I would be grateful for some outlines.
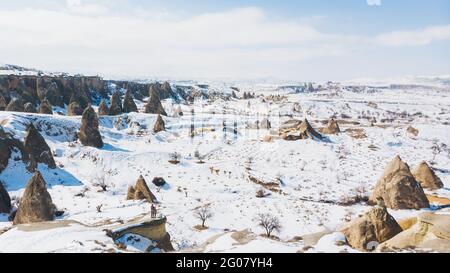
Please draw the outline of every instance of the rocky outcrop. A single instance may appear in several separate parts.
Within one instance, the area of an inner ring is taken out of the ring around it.
[[[337,134],[341,132],[338,123],[334,119],[330,119],[332,120],[329,120],[326,127],[322,128],[321,128],[320,132],[324,134]]]
[[[46,183],[40,172],[37,171],[32,177],[29,181],[22,196],[20,200],[19,206],[14,218],[13,223],[14,225],[21,224],[36,222],[50,221],[54,219],[55,207],[53,203],[50,195],[47,190]]]
[[[25,103],[24,108],[24,112],[31,113],[37,113],[37,109],[36,108],[33,104],[34,103],[29,102],[27,103]]]
[[[34,125],[30,123],[27,129],[27,133],[25,137],[24,144],[24,150],[29,156],[31,161],[37,163],[41,163],[45,164],[50,168],[54,169],[56,166],[52,153],[44,138],[42,136],[34,126]]]
[[[98,110],[98,115],[103,116],[109,115],[109,109],[104,99],[102,99],[99,105]]]
[[[39,107],[39,111],[37,111],[41,114],[47,114],[52,115],[53,113],[52,106],[48,100],[46,99],[44,99],[41,103]]]
[[[0,182],[0,213],[10,213],[11,209],[11,200],[9,195],[5,188],[4,189],[3,183]]]
[[[127,90],[124,97],[123,106],[123,112],[126,113],[134,112],[138,112],[138,109],[134,101],[133,96],[130,90]]]
[[[439,189],[443,187],[444,186],[441,180],[429,166],[425,161],[422,161],[412,172],[412,174],[416,180],[417,181],[419,182],[422,187],[422,188],[426,188],[432,190]]]
[[[145,113],[158,114],[162,115],[167,116],[167,114],[164,109],[161,103],[160,99],[155,91],[152,91],[149,98],[147,103],[145,107]]]
[[[4,111],[6,108],[8,104],[6,100],[2,94],[0,92],[0,111]]]
[[[381,204],[376,206],[362,216],[352,221],[345,226],[342,231],[346,238],[349,245],[361,251],[370,251],[375,250],[379,243],[389,240],[402,231],[401,228],[397,222],[388,212],[386,207]]]
[[[427,212],[419,215],[415,224],[410,227],[389,240],[379,245],[376,251],[385,252],[392,252],[410,249],[419,249],[438,252],[450,253],[450,215],[444,214],[438,214]]]
[[[396,156],[385,169],[383,175],[377,183],[369,200],[372,204],[376,203],[377,198],[381,197],[385,202],[387,207],[394,209],[417,209],[429,207],[429,202],[422,188],[411,173],[408,165],[398,156]]]
[[[99,123],[97,115],[94,110],[90,105],[83,111],[81,123],[80,130],[77,135],[81,143],[86,146],[90,146],[98,148],[103,148],[103,143],[102,138],[99,129]]]
[[[82,115],[83,111],[83,110],[78,102],[74,101],[69,104],[67,108],[67,115],[70,116],[77,116]]]
[[[162,115],[158,114],[153,130],[156,134],[157,133],[161,131],[165,131],[165,125],[164,121],[161,116]]]
[[[310,124],[306,118],[300,123],[300,124],[294,127],[283,129],[285,128],[280,128],[279,133],[280,137],[285,140],[291,141],[309,139],[318,140],[322,140],[323,136],[315,130],[313,128]]]
[[[407,131],[408,133],[414,136],[418,136],[419,132],[419,130],[411,126],[408,126]]]
[[[114,92],[111,98],[109,110],[109,115],[113,116],[122,114],[123,111],[120,98],[120,93],[116,91],[117,92]]]
[[[24,112],[23,104],[21,99],[20,99],[15,98],[10,101],[5,109],[5,111],[22,112]]]
[[[144,178],[141,174],[135,185],[136,186],[129,186],[127,194],[127,200],[146,200],[149,202],[153,203],[157,201],[157,200],[153,193],[150,191]]]
[[[25,154],[23,150],[23,143],[19,140],[15,138],[9,133],[5,132],[2,126],[0,126],[0,172],[2,172],[7,166],[9,162],[9,160],[14,149],[15,150],[20,151],[24,157]]]
[[[138,222],[133,222],[125,224],[114,229],[108,232],[114,241],[118,240],[123,236],[129,234],[134,234],[142,236],[156,243],[150,246],[145,252],[151,252],[154,248],[160,249],[164,251],[173,251],[174,249],[171,243],[169,234],[166,230],[165,226],[167,221],[166,217],[154,218],[148,218],[148,217]]]

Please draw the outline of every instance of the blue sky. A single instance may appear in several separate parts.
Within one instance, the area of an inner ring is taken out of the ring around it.
[[[450,74],[450,0],[328,0],[303,1],[261,0],[219,0],[211,1],[155,0],[151,1],[137,0],[38,0],[8,1],[0,0],[0,31],[5,34],[0,37],[0,61],[38,67],[43,69],[116,75],[181,78],[229,78],[242,79],[271,78],[295,80],[339,80],[359,78],[383,78],[407,75],[433,75]]]

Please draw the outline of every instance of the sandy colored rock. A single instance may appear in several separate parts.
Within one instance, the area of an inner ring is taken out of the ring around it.
[[[282,139],[290,141],[309,139],[318,140],[322,140],[323,136],[315,130],[313,128],[310,124],[306,118],[294,129],[293,128],[281,129],[280,128],[279,134]]]
[[[98,115],[103,116],[109,115],[109,109],[104,99],[102,99],[99,105],[98,110]]]
[[[409,133],[415,136],[418,136],[419,132],[419,130],[411,126],[408,126],[407,131]]]
[[[39,107],[38,113],[43,114],[47,114],[52,115],[53,113],[52,106],[48,100],[46,99],[44,99],[41,103]]]
[[[136,186],[129,186],[127,194],[127,200],[146,200],[149,202],[153,203],[157,201],[157,200],[153,193],[150,191],[144,178],[142,175],[140,175],[135,185]]]
[[[134,112],[138,112],[138,109],[134,101],[133,96],[130,90],[127,90],[124,97],[123,106],[123,112],[126,113]]]
[[[67,115],[70,116],[77,116],[82,115],[83,111],[83,110],[78,102],[74,101],[69,104],[67,108]]]
[[[162,115],[167,116],[167,114],[164,109],[158,96],[155,90],[153,89],[151,89],[150,96],[146,105],[145,106],[145,113],[158,114]]]
[[[417,223],[410,228],[400,233],[396,236],[378,246],[377,251],[384,252],[396,251],[404,249],[427,249],[433,251],[450,253],[450,215],[446,214],[437,214],[429,212],[420,214],[417,218]]]
[[[32,123],[30,123],[27,129],[27,133],[24,140],[24,151],[29,155],[30,159],[36,163],[42,163],[47,165],[48,167],[53,169],[56,168],[56,165],[50,148],[42,136]]]
[[[23,196],[21,197],[18,209],[13,221],[13,225],[36,222],[50,221],[54,219],[54,214],[55,208],[50,195],[47,190],[46,183],[44,179],[38,170],[32,177],[29,181],[25,189]]]
[[[377,183],[369,200],[369,203],[375,204],[378,197],[382,197],[387,207],[393,209],[414,209],[429,208],[429,202],[422,188],[411,173],[408,165],[397,155],[386,167],[382,176]]]
[[[154,126],[154,129],[153,129],[155,133],[157,133],[161,131],[165,131],[165,125],[164,121],[161,116],[162,115],[158,114],[157,119]]]
[[[435,172],[433,171],[425,161],[423,161],[414,169],[413,169],[412,173],[415,179],[419,182],[422,187],[422,188],[426,188],[432,190],[439,189],[443,187],[444,186],[440,178],[436,176]]]
[[[364,215],[348,223],[342,230],[342,232],[345,236],[350,246],[361,251],[372,251],[380,243],[387,241],[402,231],[401,228],[394,218],[390,215],[384,206],[378,205],[374,207]]]
[[[326,134],[336,134],[340,133],[340,128],[336,120],[332,119],[328,121],[327,126],[321,129],[321,133]]]
[[[10,101],[5,109],[5,111],[21,112],[25,112],[24,111],[23,105],[20,99],[16,99],[16,98]]]
[[[0,213],[10,213],[11,209],[11,200],[9,195],[5,188],[4,189],[3,183],[0,182]]]
[[[77,135],[81,143],[86,146],[90,146],[100,148],[104,146],[102,139],[99,129],[99,123],[97,115],[92,107],[88,106],[84,111],[82,117],[81,123],[80,130]]]
[[[109,115],[112,116],[118,115],[122,114],[123,111],[120,98],[120,94],[117,90],[116,92],[114,92],[111,98],[109,110]]]
[[[37,110],[35,106],[30,102],[29,102],[25,104],[24,105],[24,112],[31,113],[37,113]]]

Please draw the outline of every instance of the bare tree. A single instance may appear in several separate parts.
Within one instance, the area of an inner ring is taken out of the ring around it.
[[[101,192],[105,192],[109,186],[106,182],[106,175],[104,174],[100,174],[102,175],[97,175],[95,178],[96,183],[93,183],[93,186],[99,187],[102,189],[98,191]]]
[[[277,231],[278,232],[280,231],[282,227],[280,222],[278,218],[275,216],[268,213],[261,213],[257,215],[256,219],[258,223],[258,225],[265,229],[265,230],[267,237],[270,237],[273,231]]]
[[[212,218],[213,215],[209,207],[205,206],[206,207],[202,207],[196,210],[194,214],[195,217],[201,220],[202,224],[202,227],[205,228],[205,224],[206,220]]]

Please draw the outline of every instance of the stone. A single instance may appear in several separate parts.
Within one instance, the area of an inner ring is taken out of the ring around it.
[[[21,112],[25,112],[24,111],[23,105],[20,99],[15,98],[10,101],[5,109],[5,111]]]
[[[98,110],[98,115],[102,116],[106,116],[109,115],[109,109],[104,99],[102,99],[99,105]]]
[[[155,133],[157,133],[161,131],[165,131],[165,124],[160,114],[158,114],[157,119],[154,126],[154,129],[153,129]]]
[[[47,190],[46,183],[44,179],[39,171],[34,173],[31,179],[30,179],[20,200],[19,206],[13,221],[13,225],[28,223],[50,221],[54,219],[55,206],[54,205],[51,197]]]
[[[77,116],[82,115],[83,111],[83,110],[78,102],[74,101],[70,103],[67,108],[67,115],[70,116]]]
[[[412,174],[416,180],[417,181],[419,182],[422,187],[422,188],[426,188],[432,190],[443,188],[443,184],[441,180],[429,166],[425,161],[422,161],[414,170],[413,168]]]
[[[333,119],[331,119],[327,124],[327,126],[321,129],[321,133],[326,134],[337,134],[341,132],[338,123]]]
[[[99,123],[97,115],[92,107],[90,105],[83,111],[81,123],[80,130],[77,135],[79,140],[85,146],[89,146],[98,148],[102,148],[104,144],[103,143],[101,135],[99,129]]]
[[[36,108],[33,104],[34,103],[29,102],[27,103],[25,103],[24,106],[24,112],[31,113],[37,113],[37,109]]]
[[[39,107],[39,111],[37,111],[41,114],[47,114],[52,115],[53,113],[52,106],[48,100],[46,99],[44,99],[41,103]]]
[[[117,91],[115,92],[114,92],[111,98],[109,110],[109,115],[112,116],[119,115],[123,113],[120,97],[120,93]]]
[[[45,164],[50,168],[54,169],[56,166],[52,153],[48,145],[45,140],[39,132],[31,122],[27,129],[27,133],[24,140],[24,151],[29,155],[30,159],[35,161],[37,163],[41,163]]]
[[[123,103],[123,112],[126,113],[134,112],[138,112],[138,109],[134,101],[133,96],[130,90],[127,90],[125,94],[124,100]]]
[[[9,195],[2,183],[0,181],[0,213],[10,213],[12,207],[11,206],[11,200]]]
[[[145,106],[145,113],[157,114],[161,114],[162,115],[167,116],[167,114],[164,109],[158,96],[156,92],[157,91],[152,91],[149,98],[147,103]]]
[[[144,178],[142,175],[140,175],[135,185],[136,186],[129,186],[127,194],[127,200],[146,200],[149,202],[153,203],[157,201],[157,200],[153,193],[150,191]]]
[[[397,155],[388,165],[385,169],[382,177],[378,181],[368,202],[374,204],[379,196],[385,201],[387,207],[393,209],[416,209],[427,208],[430,206],[427,198],[420,184],[416,180],[410,171],[409,166]]]

